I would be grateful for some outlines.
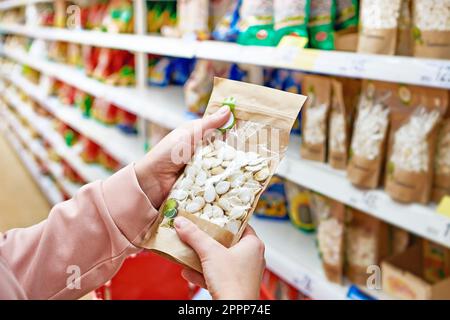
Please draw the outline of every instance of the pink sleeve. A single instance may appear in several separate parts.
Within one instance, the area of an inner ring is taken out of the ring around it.
[[[6,233],[0,241],[0,255],[6,262],[19,282],[29,299],[73,299],[78,298],[103,284],[116,273],[127,256],[140,250],[134,245],[138,245],[157,216],[157,212],[139,186],[133,165],[129,165],[104,181],[94,182],[83,187],[73,199],[57,205],[51,210],[47,220],[29,228],[12,230]],[[79,288],[70,289],[67,285],[68,281],[76,287],[77,282],[71,282],[76,271],[80,270]]]

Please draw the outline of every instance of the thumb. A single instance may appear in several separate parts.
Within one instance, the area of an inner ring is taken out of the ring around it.
[[[191,247],[198,255],[201,260],[205,259],[210,253],[223,247],[216,241],[207,234],[201,230],[192,222],[190,220],[183,217],[176,217],[174,223],[174,225],[180,239]]]
[[[230,108],[227,106],[223,106],[214,113],[210,115],[205,117],[201,120],[202,124],[202,131],[204,132],[211,129],[215,129],[220,127],[224,125],[229,119],[230,115]]]

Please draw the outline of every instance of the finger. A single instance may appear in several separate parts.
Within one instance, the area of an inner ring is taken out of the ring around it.
[[[216,241],[207,234],[198,228],[194,223],[189,220],[185,218],[180,216],[175,219],[174,225],[180,239],[191,247],[198,255],[201,261],[205,258],[212,252],[219,249],[224,248]]]
[[[182,270],[182,277],[186,280],[198,286],[206,289],[206,283],[204,279],[203,275],[196,271],[191,269],[186,268]]]
[[[201,119],[202,132],[204,133],[205,131],[218,128],[222,126],[229,120],[230,114],[230,108],[227,106],[223,106],[214,113]]]
[[[247,225],[245,230],[244,231],[242,235],[242,239],[243,238],[247,236],[253,236],[257,237],[257,235],[254,229],[249,225]]]

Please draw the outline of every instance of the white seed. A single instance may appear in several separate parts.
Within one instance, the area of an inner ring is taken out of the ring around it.
[[[218,205],[225,211],[230,211],[231,209],[230,201],[225,197],[221,197],[218,201]]]
[[[213,158],[205,158],[204,160],[203,158],[202,165],[202,169],[207,170],[208,170],[212,167],[214,162]]]
[[[263,163],[260,163],[260,164],[252,166],[249,165],[245,167],[245,170],[253,172],[259,171],[265,167],[267,165]]]
[[[205,201],[209,203],[213,202],[215,200],[216,196],[216,191],[213,185],[207,185],[205,188],[204,197]]]
[[[245,181],[246,180],[244,175],[242,174],[236,174],[238,175],[233,175],[231,179],[231,187],[233,188],[237,188],[243,185]]]
[[[254,179],[257,181],[264,181],[269,177],[270,173],[269,169],[268,167],[264,167],[254,175]]]
[[[213,144],[215,149],[218,150],[222,149],[226,144],[224,141],[216,139]]]
[[[209,145],[206,146],[201,149],[201,155],[203,156],[209,154],[214,151],[214,150],[213,146]]]
[[[254,201],[251,200],[255,197],[254,196],[252,190],[248,188],[241,188],[239,194],[239,198],[243,203],[248,204]]]
[[[234,161],[235,165],[240,168],[247,165],[249,160],[247,157],[246,153],[242,151],[237,151],[236,154]]]
[[[202,215],[201,213],[200,218],[207,221],[211,221],[210,220],[211,217],[207,215],[203,214]]]
[[[188,165],[186,168],[185,173],[186,171],[186,176],[191,178],[193,180],[197,174],[198,170],[198,168],[196,166],[192,165]]]
[[[208,177],[207,172],[203,170],[200,170],[197,175],[195,180],[195,184],[199,186],[203,186],[205,183]]]
[[[224,228],[234,234],[237,234],[241,226],[241,221],[237,220],[229,220],[224,227],[226,227]]]
[[[202,207],[200,203],[193,201],[186,205],[185,210],[189,213],[193,213],[197,212],[202,209]]]
[[[212,218],[210,221],[215,224],[223,228],[228,221],[228,219],[224,217],[221,217],[217,218]]]
[[[234,148],[227,146],[227,147],[222,150],[224,150],[223,155],[223,159],[227,161],[233,160],[235,158],[236,154],[236,150]]]
[[[222,167],[226,168],[232,163],[229,161],[223,161],[221,165]]]
[[[202,211],[202,214],[208,217],[208,218],[212,217],[213,210],[212,209],[212,205],[208,203],[209,204],[206,204]]]
[[[179,189],[188,190],[192,187],[194,183],[193,180],[187,177],[180,181],[178,186],[177,186]]]
[[[198,196],[194,198],[193,201],[194,202],[199,204],[201,209],[202,208],[204,207],[206,202],[205,201],[203,197]]]
[[[217,193],[217,194],[221,195],[226,193],[230,188],[230,182],[226,181],[221,181],[216,185],[215,189]]]
[[[223,167],[219,166],[217,167],[216,167],[212,169],[211,169],[210,173],[213,175],[217,175],[221,174],[226,170]]]
[[[257,157],[256,159],[253,159],[248,162],[248,165],[251,166],[255,166],[260,164],[264,162],[265,160],[265,159],[261,157]]]
[[[212,216],[215,218],[219,218],[224,216],[224,212],[223,209],[218,206],[214,205],[212,205]]]
[[[169,197],[169,198],[173,198],[180,201],[186,199],[188,195],[188,192],[180,189],[172,191],[170,196]]]
[[[245,207],[240,206],[232,208],[232,209],[230,213],[230,218],[238,220],[240,220],[244,218],[246,214],[247,208]]]

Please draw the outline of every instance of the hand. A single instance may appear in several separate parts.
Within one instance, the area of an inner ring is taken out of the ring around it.
[[[230,248],[226,248],[209,236],[188,219],[181,217],[176,217],[174,225],[180,239],[190,246],[198,255],[200,259],[204,275],[191,269],[184,269],[182,274],[185,279],[201,287],[208,289],[213,299],[254,300],[259,298],[259,294],[263,271],[265,267],[264,252],[264,245],[261,240],[257,237],[253,229],[249,225],[245,230],[242,237],[239,242]]]
[[[150,151],[142,160],[136,163],[135,170],[140,186],[151,202],[154,207],[158,209],[170,191],[181,171],[192,156],[196,145],[208,131],[218,128],[225,124],[229,118],[230,114],[229,107],[224,106],[215,113],[202,119],[192,121],[176,129],[170,133],[164,138],[154,147]]]

